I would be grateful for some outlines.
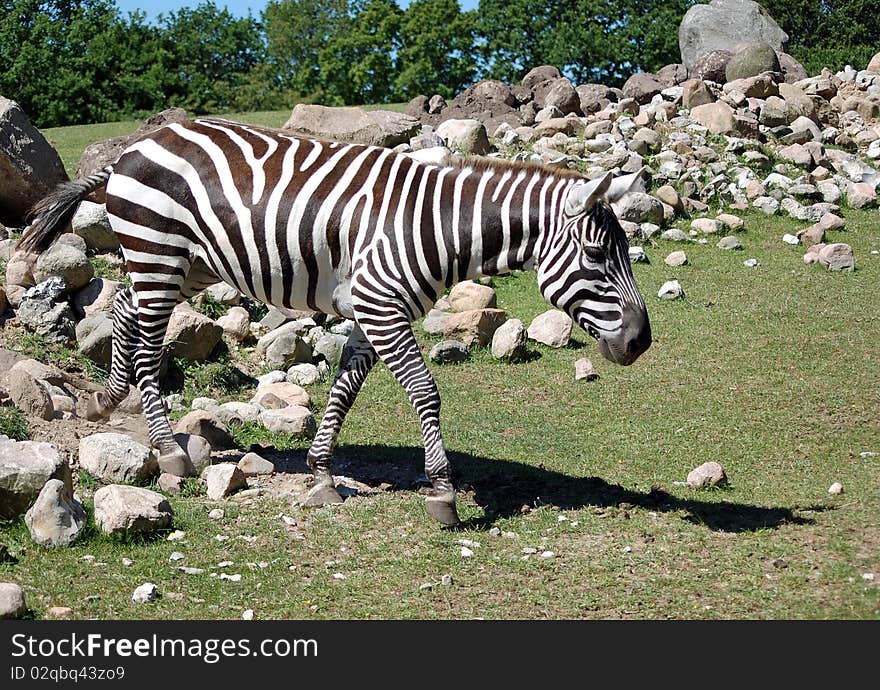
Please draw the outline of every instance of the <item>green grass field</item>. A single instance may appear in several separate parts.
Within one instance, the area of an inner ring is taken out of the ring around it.
[[[725,252],[708,245],[688,244],[689,266],[671,269],[662,258],[681,245],[664,242],[646,248],[653,263],[633,267],[653,319],[654,345],[633,367],[619,368],[601,359],[591,339],[578,331],[574,345],[561,351],[534,345],[535,358],[517,366],[498,363],[483,351],[461,365],[431,366],[443,396],[444,437],[456,470],[463,529],[444,530],[427,518],[418,488],[393,478],[417,475],[423,456],[417,420],[401,390],[381,365],[371,375],[344,428],[337,453],[345,474],[376,486],[384,479],[395,485],[389,491],[349,498],[342,506],[304,511],[281,499],[213,502],[198,496],[171,499],[184,541],[119,542],[95,534],[70,549],[48,550],[32,544],[22,521],[2,526],[0,537],[19,558],[18,564],[0,564],[0,579],[22,583],[37,618],[51,606],[71,606],[77,618],[237,618],[249,607],[261,618],[879,618],[880,614],[880,260],[880,220],[875,211],[846,211],[848,229],[829,238],[853,245],[858,270],[838,275],[802,262],[803,248],[786,246],[779,238],[801,226],[793,221],[747,214],[742,252]],[[546,308],[531,273],[496,278],[499,306],[526,322]],[[711,459],[723,464],[731,481],[725,489],[697,490],[678,485],[692,468]],[[156,583],[164,596],[150,606],[131,603],[131,592],[146,580]],[[575,382],[573,361],[589,356],[603,375],[596,383]],[[655,296],[664,279],[679,278],[688,297],[665,303]],[[185,575],[168,558],[173,550],[185,553],[183,565],[206,569],[203,575]],[[281,456],[302,468],[305,442]],[[319,409],[327,401],[327,383],[309,389]],[[461,557],[461,538],[480,542],[472,558]],[[222,521],[208,520],[208,511],[219,506],[227,511]],[[210,576],[221,572],[242,574],[239,583]],[[846,488],[838,497],[826,491],[837,480]],[[434,341],[417,328],[425,353]],[[762,264],[752,270],[741,263],[752,256]]]

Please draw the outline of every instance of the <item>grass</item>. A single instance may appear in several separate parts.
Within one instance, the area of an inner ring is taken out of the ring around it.
[[[72,606],[77,618],[236,618],[252,607],[259,618],[879,618],[880,584],[862,579],[862,573],[880,573],[880,457],[861,457],[864,451],[880,452],[878,365],[880,266],[877,212],[850,212],[847,232],[831,233],[831,240],[852,243],[858,263],[854,274],[835,274],[802,263],[803,249],[782,244],[780,237],[802,225],[786,219],[746,214],[743,252],[722,252],[710,244],[687,244],[688,266],[669,269],[661,259],[680,245],[661,241],[647,250],[653,263],[633,268],[649,306],[655,338],[653,348],[631,368],[620,368],[601,360],[592,341],[578,332],[573,346],[558,351],[535,345],[539,357],[515,366],[494,361],[484,350],[456,367],[431,365],[443,397],[444,438],[456,471],[464,528],[444,531],[427,518],[417,486],[396,476],[417,477],[423,459],[418,424],[405,395],[382,365],[371,374],[342,432],[336,457],[346,473],[369,483],[392,482],[390,491],[348,498],[342,506],[304,511],[279,498],[212,502],[194,488],[170,500],[186,540],[121,543],[96,534],[70,549],[50,550],[34,545],[20,522],[0,525],[0,536],[20,562],[0,565],[0,579],[22,583],[36,618],[53,605]],[[495,279],[499,305],[526,322],[547,308],[530,273]],[[712,459],[724,465],[731,482],[726,490],[701,491],[678,485],[695,466]],[[253,428],[235,430],[238,447],[267,442],[290,448],[279,455],[302,464],[307,442],[263,437]],[[590,384],[573,380],[573,361],[584,356],[592,358],[603,378]],[[156,583],[164,596],[146,607],[131,603],[131,592],[146,580]],[[660,302],[655,291],[668,278],[679,278],[688,294],[682,301]],[[205,568],[205,575],[186,576],[168,558],[173,550],[185,553],[183,565]],[[319,409],[326,401],[329,382],[309,387]],[[459,539],[479,541],[472,558],[461,558]],[[826,490],[834,480],[844,484],[845,494],[830,497]],[[221,522],[206,518],[214,506],[227,511]],[[210,574],[241,573],[237,584]],[[424,352],[435,341],[417,330]],[[741,265],[750,256],[761,262],[755,270]],[[491,527],[514,536],[492,536]]]
[[[16,441],[23,441],[30,439],[30,432],[26,417],[22,411],[15,407],[10,407],[0,406],[0,434],[4,435]]]
[[[46,363],[52,363],[62,369],[80,371],[96,382],[104,382],[108,376],[108,372],[83,355],[76,347],[74,342],[66,344],[54,342],[38,334],[26,331],[19,326],[19,332],[16,337],[7,338],[8,348],[21,353],[27,357]],[[5,324],[4,329],[11,329],[11,325]]]

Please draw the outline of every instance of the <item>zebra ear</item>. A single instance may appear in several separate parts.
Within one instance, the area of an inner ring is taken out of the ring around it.
[[[575,216],[591,209],[598,199],[605,193],[612,181],[612,175],[609,171],[601,177],[576,186],[572,187],[567,194],[565,204],[565,213],[570,216]]]
[[[646,190],[644,178],[644,174],[648,168],[643,167],[637,172],[615,178],[609,186],[605,196],[607,201],[613,205],[629,193],[640,192],[644,193]]]

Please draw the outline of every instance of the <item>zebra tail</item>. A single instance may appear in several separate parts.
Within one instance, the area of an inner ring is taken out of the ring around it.
[[[64,231],[83,198],[95,190],[105,186],[113,170],[112,166],[107,166],[96,174],[83,178],[59,184],[54,191],[33,206],[28,216],[29,224],[15,248],[29,252],[39,253],[47,250]]]

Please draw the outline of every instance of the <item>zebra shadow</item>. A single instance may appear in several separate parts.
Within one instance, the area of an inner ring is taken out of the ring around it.
[[[560,509],[602,508],[621,512],[636,508],[680,515],[682,519],[716,531],[736,533],[778,528],[785,525],[812,525],[815,520],[796,514],[801,511],[819,512],[830,508],[825,506],[766,507],[724,500],[724,490],[713,490],[713,496],[722,500],[703,500],[699,498],[675,496],[658,487],[643,492],[607,482],[599,477],[579,477],[514,461],[494,459],[453,451],[448,454],[454,470],[454,481],[459,491],[471,497],[483,510],[483,516],[467,520],[463,526],[470,529],[488,528],[499,518],[511,517],[541,506],[554,506]],[[423,448],[374,445],[340,445],[337,450],[333,466],[334,473],[351,477],[372,487],[386,483],[398,490],[416,490],[427,486],[422,467]],[[286,462],[297,465],[286,471],[302,471],[305,464],[304,452],[284,453]]]

